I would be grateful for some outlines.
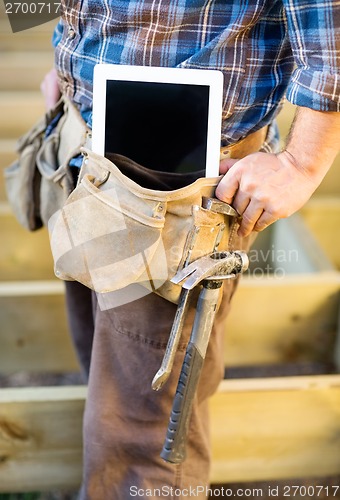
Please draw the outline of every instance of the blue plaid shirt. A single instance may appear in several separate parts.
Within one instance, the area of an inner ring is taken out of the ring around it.
[[[62,0],[62,17],[54,33],[56,65],[63,90],[79,107],[87,123],[91,126],[92,88],[93,68],[97,62],[136,65],[218,69],[224,72],[224,93],[222,135],[222,145],[233,143],[249,133],[269,124],[277,113],[285,95],[294,104],[319,110],[340,111],[340,2],[329,0],[115,0],[75,0],[70,4],[69,0]]]

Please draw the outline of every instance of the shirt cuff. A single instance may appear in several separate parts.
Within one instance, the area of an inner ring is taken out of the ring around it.
[[[322,111],[340,111],[340,77],[339,75],[321,71],[317,71],[310,69],[301,69],[297,68],[294,72],[290,83],[288,87],[286,97],[293,104],[299,106],[308,107],[315,110]]]

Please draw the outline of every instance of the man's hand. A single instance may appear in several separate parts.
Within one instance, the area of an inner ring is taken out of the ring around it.
[[[41,91],[44,96],[46,109],[47,111],[55,106],[59,99],[61,95],[60,89],[58,83],[58,79],[56,70],[54,68],[48,72],[45,76],[42,82],[40,87]]]
[[[279,219],[287,217],[303,206],[319,184],[306,172],[298,168],[294,163],[288,152],[283,152],[278,155],[258,152],[250,155],[241,160],[222,160],[220,167],[220,173],[227,172],[216,189],[216,196],[223,201],[232,205],[242,217],[242,221],[239,231],[239,236],[247,236],[253,231],[260,231]]]
[[[304,205],[319,185],[333,162],[339,150],[340,140],[340,112],[320,112],[305,108],[299,108],[285,150],[277,155],[262,152],[251,154],[240,160],[225,159],[220,162],[220,173],[225,174],[216,189],[216,196],[221,200],[232,205],[242,217],[239,233],[240,236],[247,236],[253,231],[261,231],[276,220],[290,216]]]

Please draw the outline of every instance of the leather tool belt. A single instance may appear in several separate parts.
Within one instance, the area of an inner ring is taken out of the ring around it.
[[[89,133],[77,110],[68,101],[61,99],[56,108],[45,116],[19,143],[20,159],[6,171],[9,198],[20,222],[33,231],[44,223],[48,224],[56,275],[61,279],[79,281],[102,295],[122,289],[135,282],[148,290],[153,291],[176,304],[180,293],[180,286],[174,285],[169,281],[182,266],[216,250],[228,250],[230,228],[238,224],[237,219],[207,210],[202,205],[203,197],[213,197],[220,177],[194,179],[191,174],[176,174],[151,171],[122,156],[114,154],[104,158],[84,148]],[[265,139],[267,129],[261,129],[238,143],[221,150],[221,157],[239,158],[260,149]],[[84,158],[75,190],[69,166],[70,159],[78,155],[81,150]],[[46,129],[59,112],[61,117],[50,135],[45,139]],[[18,206],[16,200],[24,190],[25,206]]]
[[[28,132],[17,141],[16,150],[19,158],[7,168],[4,173],[7,196],[13,211],[21,225],[30,231],[34,231],[47,224],[50,217],[62,206],[74,187],[74,181],[70,166],[71,159],[79,155],[80,148],[86,144],[90,132],[75,107],[67,100],[62,97],[53,109],[47,112]]]

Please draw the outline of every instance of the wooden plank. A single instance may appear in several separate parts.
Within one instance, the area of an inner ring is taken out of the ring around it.
[[[244,277],[241,282],[240,288],[234,297],[230,314],[227,320],[224,348],[224,357],[226,366],[234,366],[314,361],[332,361],[334,344],[336,336],[338,320],[340,282],[338,273],[326,273],[307,275],[276,277],[262,276],[250,278]]]
[[[227,323],[224,342],[224,359],[227,367],[268,364],[308,362],[332,362],[338,321],[339,287],[339,277],[333,275],[316,278],[308,277],[282,282],[276,280],[265,279],[260,284],[254,280],[244,279],[241,288],[234,298],[232,310]],[[1,340],[0,361],[1,371],[6,374],[24,370],[40,372],[45,371],[71,371],[77,369],[77,365],[71,344],[66,323],[62,283],[56,280],[51,282],[9,282],[0,284],[0,336]]]
[[[233,303],[227,325],[224,347],[224,358],[227,366],[285,363],[313,361],[322,362],[332,361],[338,320],[340,276],[320,247],[317,240],[305,225],[298,215],[280,221],[259,236],[249,254],[251,270],[242,278],[240,288],[233,299]]]
[[[287,101],[284,104],[284,105],[277,118],[277,121],[280,133],[282,140],[282,144],[284,144],[284,140],[287,136],[289,132],[294,116],[296,108],[297,107],[293,105]]]
[[[340,192],[340,153],[336,158],[331,168],[328,172],[320,185],[315,192],[312,198],[313,199],[320,196],[339,196]]]
[[[317,376],[262,379],[224,380],[216,394],[211,399],[212,463],[211,480],[213,484],[249,481],[262,481],[300,477],[322,477],[340,474],[340,375]],[[81,426],[86,391],[85,387],[50,387],[42,388],[0,389],[0,492],[41,491],[56,488],[75,488],[79,485],[81,474]]]
[[[50,248],[47,229],[44,228],[34,232],[30,232],[23,228],[17,221],[12,214],[8,205],[0,205],[0,220],[3,237],[0,249],[0,280],[4,281],[11,280],[31,280],[54,279],[53,265],[53,261]]]
[[[40,295],[46,296],[55,295],[63,295],[64,291],[64,286],[62,281],[55,279],[54,280],[46,281],[39,280],[22,282],[0,282],[0,298],[15,298],[16,301],[18,297],[31,297],[35,298]]]
[[[320,246],[332,262],[335,267],[340,270],[340,253],[338,249],[338,244],[337,240],[339,232],[340,210],[340,200],[338,196],[320,196],[310,200],[300,211],[306,225],[309,228],[316,238]]]
[[[12,138],[16,138],[28,131],[31,126],[42,116],[45,110],[43,98],[40,91],[17,92],[13,91],[4,92],[4,91],[0,93],[0,107],[1,111],[0,120],[0,136],[7,139]]]
[[[58,20],[53,20],[48,23],[29,29],[15,33],[12,33],[8,19],[0,19],[0,52],[31,51],[40,52],[45,51],[52,52],[53,47],[51,42],[53,30]]]
[[[284,278],[285,276],[307,274],[315,274],[326,271],[329,272],[335,271],[335,267],[321,247],[317,238],[313,232],[307,227],[301,214],[295,214],[286,219],[282,219],[270,226],[263,232],[259,233],[248,253],[249,263],[249,268],[246,272],[246,276],[261,277],[269,277]]]
[[[336,270],[334,266],[319,244],[318,240],[313,233],[306,225],[300,214],[295,214],[288,218],[280,220],[272,226],[272,244],[268,249],[272,255],[272,264],[274,272],[281,271],[281,274],[288,275],[295,275],[317,273]]]
[[[339,196],[318,196],[310,200],[301,211],[304,221],[306,225],[316,237],[319,244],[337,269],[340,270],[340,259],[337,242],[337,238],[339,233],[340,207],[340,203]],[[334,350],[334,358],[337,368],[340,369],[340,327],[338,327],[338,332]],[[338,325],[340,325],[340,315],[339,317]]]
[[[15,139],[1,139],[0,137],[0,168],[3,168],[9,165],[16,157],[15,147],[16,141]]]
[[[266,262],[266,254],[264,254],[260,275],[255,266],[253,277],[245,276],[238,291],[233,300],[233,306],[227,324],[224,347],[225,362],[227,366],[300,362],[326,362],[332,359],[338,320],[340,274],[335,272],[322,272],[306,275],[289,275],[290,260],[306,258],[304,254],[290,254],[287,245],[285,262],[281,263],[278,252],[273,260],[277,260],[274,275],[268,275],[262,269]],[[3,213],[1,220],[5,237],[0,252],[0,278],[4,281],[13,280],[10,290],[9,283],[3,283],[0,304],[2,319],[2,335],[5,340],[2,345],[2,369],[6,371],[26,370],[68,370],[75,366],[74,356],[71,349],[64,318],[65,313],[62,297],[62,283],[58,281],[52,282],[59,287],[55,298],[45,298],[47,287],[46,281],[40,289],[34,280],[54,278],[47,234],[42,231],[30,234],[20,227],[9,214]],[[16,313],[17,304],[24,313],[20,317]],[[46,336],[52,323],[54,334]],[[265,242],[272,251],[271,239]],[[46,305],[46,300],[52,302]],[[15,294],[18,298],[13,300]]]
[[[40,85],[45,74],[53,67],[54,60],[52,51],[46,51],[44,52],[10,52],[1,54],[0,63],[0,74],[4,76],[0,79],[0,91],[23,91],[34,90],[36,91],[40,89]]]
[[[219,391],[211,400],[212,458],[212,471],[211,478],[213,483],[273,480],[301,477],[318,477],[340,475],[340,375],[265,379],[239,380],[223,381]]]
[[[16,492],[68,488],[78,487],[81,476],[82,430],[81,424],[86,392],[85,387],[49,387],[45,388],[4,389],[0,390],[0,492]]]
[[[10,140],[0,139],[0,203],[7,201],[7,199],[5,190],[4,175],[3,173],[5,168],[9,166],[16,158],[15,147],[15,140]]]
[[[23,371],[39,373],[46,372],[78,371],[79,367],[68,330],[66,318],[62,282],[57,280],[50,282],[0,283],[0,340],[1,344],[0,355],[0,361],[1,373],[8,374]]]
[[[338,322],[339,296],[339,276],[330,276],[287,279],[283,282],[273,279],[253,280],[244,279],[240,289],[233,300],[233,306],[227,322],[224,343],[224,359],[227,367],[268,364],[311,362],[332,362]],[[33,371],[69,371],[78,368],[70,341],[65,316],[62,283],[57,280],[51,282],[52,290],[48,282],[14,282],[2,283],[0,287],[0,302],[1,340],[0,361],[1,371],[8,373],[24,370]]]

